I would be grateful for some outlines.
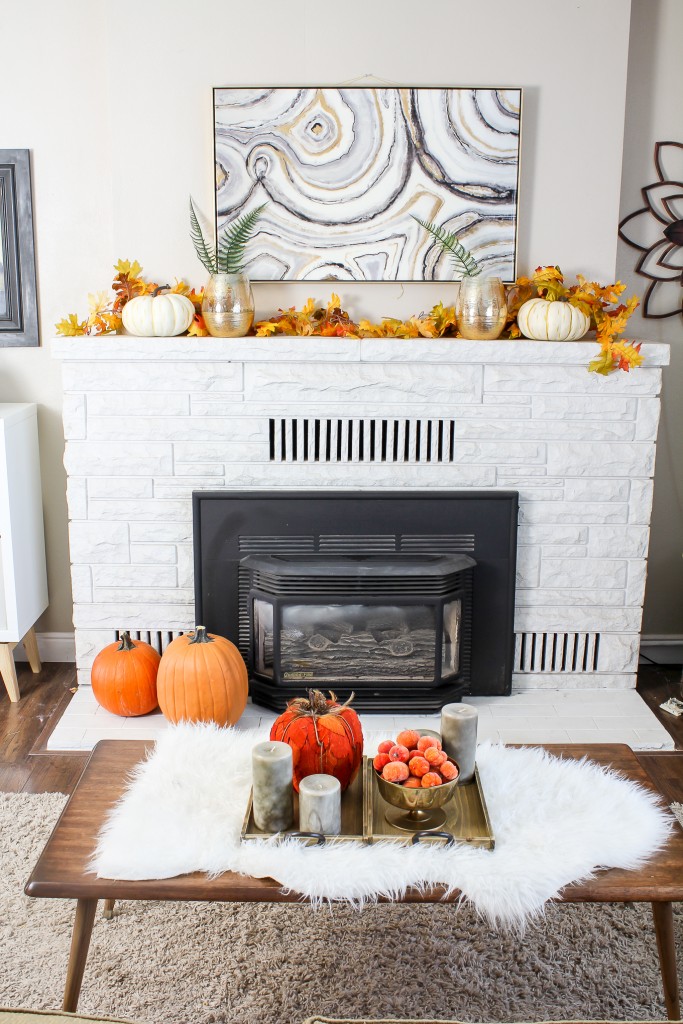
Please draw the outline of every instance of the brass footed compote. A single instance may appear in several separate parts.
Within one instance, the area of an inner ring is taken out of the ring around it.
[[[459,781],[459,776],[452,781],[443,783],[439,786],[419,789],[405,787],[400,784],[389,782],[376,772],[379,791],[384,800],[393,807],[385,812],[385,819],[393,826],[406,831],[414,832],[438,830],[446,820],[446,813],[441,809],[453,796]],[[434,737],[440,739],[440,734],[431,730],[419,729],[420,734]]]

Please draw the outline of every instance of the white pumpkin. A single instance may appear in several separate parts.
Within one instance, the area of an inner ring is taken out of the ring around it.
[[[195,310],[192,301],[182,294],[166,292],[162,293],[161,289],[157,289],[153,294],[135,297],[128,301],[122,310],[122,319],[124,327],[130,334],[146,337],[170,337],[184,333],[189,327],[194,317]]]
[[[551,301],[540,298],[532,298],[521,305],[517,317],[517,322],[522,335],[533,340],[566,341],[578,340],[586,334],[590,325],[590,319],[580,309],[568,302],[560,301]]]

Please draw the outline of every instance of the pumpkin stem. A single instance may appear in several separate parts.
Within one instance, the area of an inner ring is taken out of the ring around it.
[[[152,294],[152,297],[156,297],[158,295],[163,291],[170,290],[170,285],[161,285],[156,287],[151,294]]]
[[[189,644],[206,643],[210,643],[214,640],[207,634],[206,627],[198,625],[195,630],[194,637],[190,639]]]
[[[135,649],[135,645],[131,639],[129,631],[121,631],[119,637],[120,641],[120,645],[117,649],[117,651],[130,651]]]
[[[294,712],[296,717],[311,717],[315,720],[320,715],[339,715],[350,706],[355,697],[353,692],[344,704],[338,704],[335,692],[329,691],[331,707],[323,692],[313,689],[308,689],[308,698],[295,698],[288,703],[288,708]]]

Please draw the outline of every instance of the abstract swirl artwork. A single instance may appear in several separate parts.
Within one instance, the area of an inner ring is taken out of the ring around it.
[[[520,147],[521,89],[465,88],[219,88],[214,90],[217,231],[257,205],[268,202],[249,250],[248,274],[252,280],[420,281],[454,279],[454,267],[431,236],[410,216],[437,223],[456,235],[485,271],[509,282],[515,280]]]

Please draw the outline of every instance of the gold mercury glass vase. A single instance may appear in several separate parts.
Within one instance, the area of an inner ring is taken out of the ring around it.
[[[245,337],[251,328],[254,320],[254,300],[249,280],[244,274],[212,273],[205,287],[201,309],[206,328],[213,337]]]
[[[457,321],[457,327],[462,337],[471,340],[496,340],[500,335],[506,322],[507,310],[504,286],[500,278],[477,275],[463,278],[460,282],[455,308]]]

